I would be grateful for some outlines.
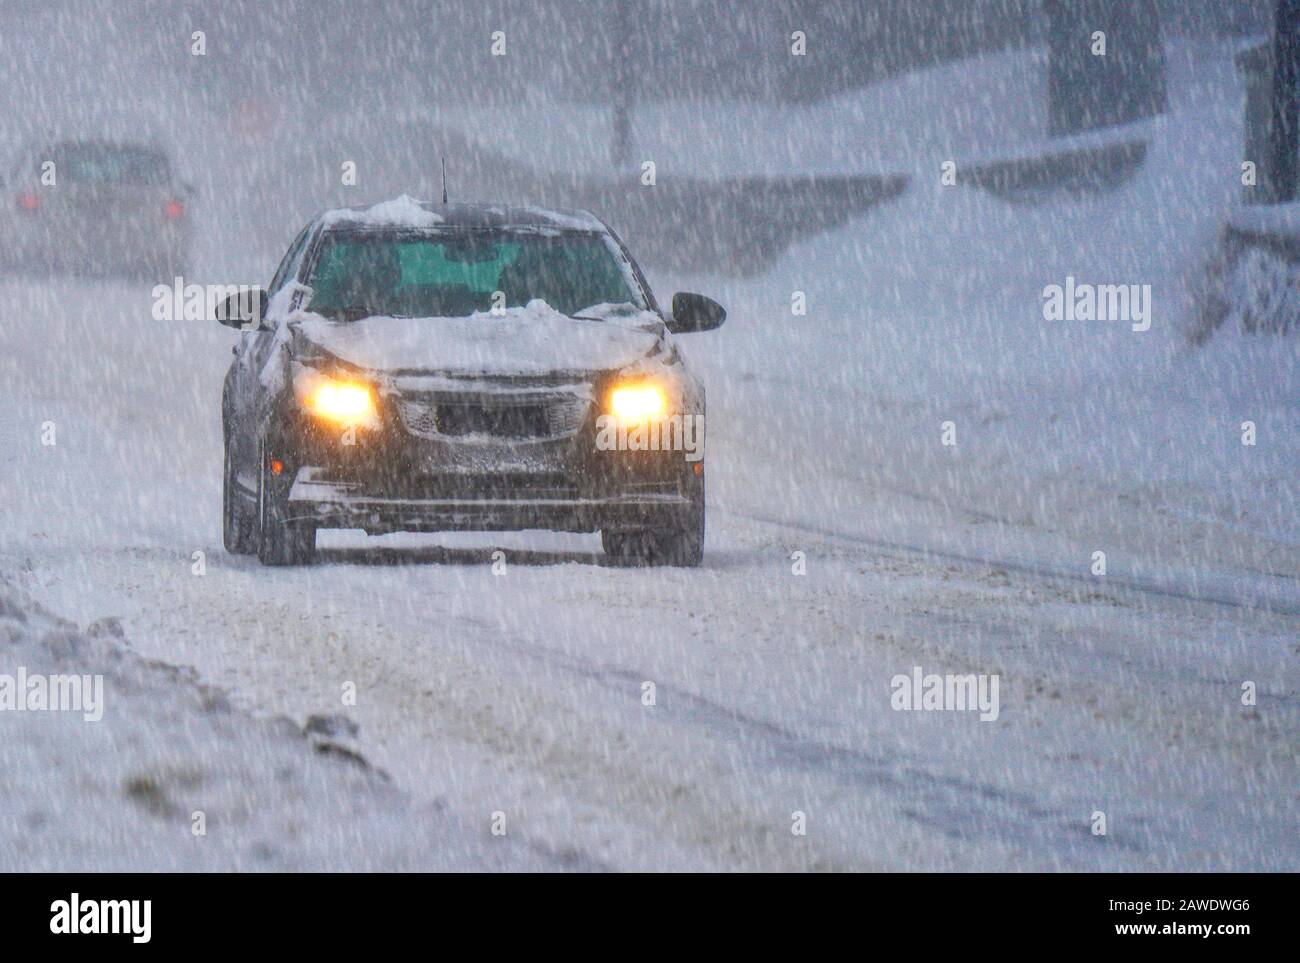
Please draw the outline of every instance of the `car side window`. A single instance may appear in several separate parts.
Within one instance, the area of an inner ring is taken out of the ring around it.
[[[281,289],[292,275],[308,239],[311,234],[312,224],[306,226],[292,244],[280,264],[269,286],[267,293],[270,298]]]

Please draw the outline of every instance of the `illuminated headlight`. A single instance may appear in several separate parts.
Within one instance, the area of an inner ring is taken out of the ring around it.
[[[378,416],[373,387],[363,381],[331,377],[307,368],[299,368],[294,377],[295,394],[301,407],[312,415],[341,426],[378,427]]]
[[[640,422],[664,414],[666,407],[666,398],[663,390],[656,385],[644,384],[617,386],[612,392],[610,398],[610,410],[621,422]]]

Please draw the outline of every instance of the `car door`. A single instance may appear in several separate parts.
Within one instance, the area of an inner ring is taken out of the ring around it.
[[[285,319],[269,311],[258,328],[243,331],[234,350],[235,358],[230,372],[232,425],[229,441],[234,447],[237,483],[250,493],[256,490],[256,470],[257,441],[261,414],[267,401],[260,376],[274,344],[276,327]],[[304,254],[313,235],[314,222],[303,229],[282,260],[267,290],[268,303],[273,303],[276,295],[287,285],[297,280]]]

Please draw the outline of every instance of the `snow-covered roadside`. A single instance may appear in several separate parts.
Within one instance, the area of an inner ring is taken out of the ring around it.
[[[200,681],[193,672],[147,659],[133,651],[117,619],[101,620],[83,629],[42,609],[6,580],[0,580],[0,685],[32,708],[19,711],[7,693],[0,707],[0,871],[319,871],[344,865],[357,870],[584,869],[580,861],[567,860],[491,834],[488,821],[477,827],[460,823],[438,799],[411,799],[353,749],[346,724],[334,719],[315,719],[308,734],[286,717],[254,717],[230,704],[224,692]],[[39,711],[37,676],[102,676],[102,701],[82,703],[87,711]]]
[[[1222,332],[1200,349],[1189,345],[1190,289],[1239,190],[1240,92],[1227,47],[1174,55],[1171,113],[1150,126],[1150,156],[1135,178],[1112,193],[1021,206],[939,180],[941,153],[906,195],[839,230],[796,246],[761,280],[650,276],[658,291],[702,290],[715,295],[731,310],[727,326],[682,346],[706,371],[712,421],[711,450],[742,458],[749,469],[720,476],[710,492],[716,506],[797,525],[835,528],[894,544],[1089,575],[1093,551],[1106,552],[1108,575],[1141,584],[1296,610],[1300,552],[1300,430],[1300,339]],[[1043,291],[1070,278],[1093,284],[1148,285],[1152,327],[1142,332],[1126,321],[1048,321],[1043,314]],[[1255,426],[1254,445],[1242,444],[1245,422]],[[954,445],[942,444],[946,423],[952,423]],[[806,314],[791,311],[796,291]]]

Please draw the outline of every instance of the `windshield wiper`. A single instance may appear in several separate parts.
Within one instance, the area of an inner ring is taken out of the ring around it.
[[[405,318],[410,316],[391,314],[380,311],[358,308],[348,308],[346,309],[338,309],[322,312],[322,316],[335,320],[346,322],[354,322],[373,317],[382,317]]]
[[[619,311],[615,313],[619,314],[625,313],[630,314],[638,313],[640,310],[635,304],[629,301],[615,303],[608,306],[619,309],[627,308],[627,312]],[[599,321],[607,321],[609,317],[597,317],[580,314],[574,314],[569,316],[576,320]],[[592,305],[591,307],[596,307],[599,305]],[[587,310],[590,308],[585,308],[581,310]]]

